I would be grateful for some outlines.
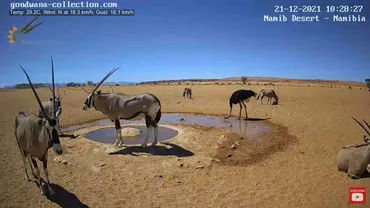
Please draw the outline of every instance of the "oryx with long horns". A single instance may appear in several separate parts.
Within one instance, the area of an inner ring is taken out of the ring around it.
[[[49,101],[46,101],[42,102],[42,104],[45,110],[49,117],[52,117],[54,110],[54,105],[56,108],[56,119],[57,123],[56,126],[57,130],[60,135],[63,135],[60,125],[60,116],[62,112],[61,99],[60,93],[59,91],[59,87],[57,87],[57,92],[58,96],[53,99],[54,98],[49,98]],[[42,114],[41,109],[39,109],[39,116],[43,115]],[[53,91],[49,84],[48,85],[48,86],[51,92],[53,93]],[[55,103],[52,102],[54,101]]]
[[[23,112],[19,112],[15,120],[15,135],[18,146],[22,156],[27,181],[29,178],[26,166],[26,158],[28,158],[32,174],[37,180],[42,194],[44,194],[41,181],[40,172],[37,165],[36,158],[43,162],[43,166],[47,184],[50,194],[54,194],[54,192],[50,185],[49,177],[47,168],[48,152],[49,148],[53,147],[53,150],[58,154],[62,154],[62,149],[56,127],[56,111],[54,110],[51,117],[48,114],[44,108],[36,91],[25,69],[20,65],[21,68],[25,74],[41,110],[42,115],[38,116],[34,114],[27,115]],[[51,57],[52,71],[53,97],[55,99],[54,73],[53,60]],[[53,109],[57,109],[55,105]],[[34,171],[35,168],[36,174]]]
[[[150,137],[152,128],[154,131],[154,141],[151,146],[154,146],[157,144],[158,132],[158,123],[161,117],[161,104],[159,99],[155,95],[148,93],[141,94],[137,95],[128,95],[120,93],[103,93],[97,90],[109,76],[115,72],[119,68],[115,68],[108,73],[95,87],[92,92],[88,92],[84,89],[88,94],[89,94],[82,107],[83,110],[86,110],[92,107],[104,114],[113,122],[115,123],[116,135],[116,141],[114,145],[122,147],[123,143],[122,135],[121,130],[120,119],[129,120],[139,120],[145,117],[146,124],[147,130],[145,140],[141,146],[146,148],[149,136]]]
[[[362,127],[362,129],[368,134],[363,136],[364,144],[346,146],[341,148],[338,153],[336,159],[336,164],[339,171],[346,172],[348,176],[353,179],[357,179],[361,178],[366,171],[370,174],[370,125],[363,119],[363,121],[366,125],[368,129],[366,129],[364,125],[360,123],[357,119],[353,118],[354,121]]]

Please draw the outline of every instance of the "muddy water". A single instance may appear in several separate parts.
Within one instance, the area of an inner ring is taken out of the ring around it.
[[[209,127],[221,128],[225,128],[242,136],[253,140],[258,139],[258,135],[270,132],[273,129],[270,127],[265,125],[263,122],[238,120],[235,118],[224,119],[223,117],[211,116],[204,116],[185,114],[162,114],[161,121],[160,119],[159,125],[164,124],[174,125],[183,124],[187,125],[192,124]],[[99,126],[114,125],[109,119],[105,119],[88,124],[73,126],[63,129],[64,132],[72,131],[90,126]],[[138,121],[134,121],[120,120],[121,124],[145,124],[144,118],[143,120]],[[144,126],[143,135],[145,135],[146,129]],[[114,134],[115,132],[112,128],[111,132]],[[166,131],[165,129],[161,131]]]
[[[86,134],[86,138],[98,142],[113,144],[116,140],[115,129],[113,128],[104,128],[98,130],[92,131]],[[135,128],[139,129],[142,133],[140,135],[136,136],[126,136],[128,137],[123,136],[124,143],[127,144],[141,144],[144,142],[146,133],[147,130],[145,125],[140,125],[138,126],[125,126],[121,129],[123,129],[126,127]],[[158,142],[160,141],[164,141],[172,138],[176,136],[178,133],[177,131],[170,128],[163,127],[159,127],[158,132]],[[154,138],[149,138],[148,142],[152,143],[153,139]],[[152,131],[152,135],[154,136]]]

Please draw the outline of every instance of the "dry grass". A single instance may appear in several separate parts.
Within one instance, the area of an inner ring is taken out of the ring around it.
[[[62,139],[65,152],[62,157],[68,161],[68,166],[53,161],[54,153],[50,151],[49,169],[51,182],[54,183],[59,196],[51,201],[40,195],[36,185],[25,180],[21,158],[14,136],[14,119],[19,110],[36,112],[37,104],[30,90],[1,90],[0,132],[1,178],[0,201],[1,207],[55,207],[59,205],[71,208],[83,203],[91,207],[284,207],[348,207],[348,187],[353,186],[361,186],[370,187],[370,180],[366,179],[355,181],[347,178],[345,174],[337,171],[334,161],[337,152],[342,146],[362,142],[363,131],[351,120],[352,116],[369,120],[370,95],[366,88],[358,89],[349,90],[344,88],[319,87],[323,84],[305,83],[296,87],[278,85],[269,87],[276,89],[280,98],[278,106],[260,105],[258,101],[252,100],[248,106],[249,117],[264,118],[271,117],[271,122],[286,127],[296,142],[283,149],[272,154],[262,162],[228,166],[221,165],[209,161],[210,156],[216,154],[218,146],[214,146],[222,135],[228,135],[225,131],[211,128],[206,129],[190,126],[177,126],[182,132],[174,143],[194,153],[192,157],[180,158],[173,156],[155,156],[109,155],[97,144],[81,139],[74,140]],[[234,90],[240,89],[242,85],[192,85],[194,99],[182,99],[184,85],[165,85],[127,86],[114,87],[115,91],[131,94],[150,92],[158,96],[161,101],[164,112],[183,112],[205,114],[224,115],[228,114],[228,98]],[[81,107],[87,95],[80,88],[70,88],[61,91],[63,96],[63,106],[62,125],[67,126],[104,118],[102,114],[92,109],[84,112]],[[267,87],[262,84],[258,85],[248,79],[251,85],[243,85],[258,92]],[[39,89],[43,101],[48,98],[49,93],[48,89]],[[103,87],[102,90],[111,91],[111,88]],[[238,114],[238,106],[233,113]],[[100,167],[101,162],[106,166]],[[352,207],[366,207],[357,205]]]

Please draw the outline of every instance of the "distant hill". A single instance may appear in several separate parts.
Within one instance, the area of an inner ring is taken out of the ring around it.
[[[247,78],[246,82],[251,83],[255,82],[276,83],[299,83],[322,84],[334,84],[360,86],[366,86],[365,78],[363,82],[348,81],[332,80],[310,79],[295,79],[285,78],[263,77],[245,77]],[[150,81],[140,82],[127,82],[123,81],[119,82],[106,82],[101,86],[114,86],[118,84],[120,85],[155,84],[175,83],[194,82],[241,82],[241,77],[229,77],[231,78],[217,79],[189,79],[167,80]],[[20,88],[29,88],[28,84],[21,83],[23,84],[12,85],[14,86],[0,86],[0,88],[7,89],[13,89],[18,85],[18,89],[20,85]],[[56,87],[66,87],[68,83],[56,83]],[[79,84],[79,86],[85,86],[88,82],[73,82],[73,84]],[[37,83],[39,87],[43,86],[47,87],[47,83]]]

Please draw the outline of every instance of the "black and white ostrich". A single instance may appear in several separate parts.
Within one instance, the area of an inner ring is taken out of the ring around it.
[[[229,99],[230,111],[229,115],[225,117],[225,119],[229,118],[231,115],[232,110],[232,106],[239,103],[240,107],[240,110],[238,119],[242,118],[241,117],[242,105],[244,106],[246,116],[245,120],[249,119],[248,118],[247,109],[246,103],[245,105],[244,100],[246,100],[246,102],[250,102],[249,101],[252,96],[254,97],[258,96],[256,95],[258,94],[251,90],[245,90],[241,89],[234,92]]]

